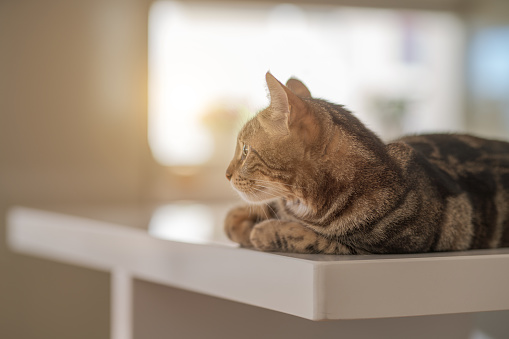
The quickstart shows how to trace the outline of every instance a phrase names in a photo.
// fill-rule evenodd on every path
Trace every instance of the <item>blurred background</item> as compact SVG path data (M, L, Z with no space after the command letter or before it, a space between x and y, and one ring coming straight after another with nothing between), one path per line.
M14 254L7 249L5 239L5 211L11 205L82 204L130 204L179 200L229 201L236 198L223 175L233 153L235 135L241 124L268 103L264 80L267 69L283 82L293 75L306 83L314 96L345 105L386 141L403 134L436 131L473 133L485 137L506 139L509 131L509 1L500 0L333 0L278 2L221 1L80 0L35 0L13 1L0 0L0 338L107 338L109 334L109 278L108 274Z

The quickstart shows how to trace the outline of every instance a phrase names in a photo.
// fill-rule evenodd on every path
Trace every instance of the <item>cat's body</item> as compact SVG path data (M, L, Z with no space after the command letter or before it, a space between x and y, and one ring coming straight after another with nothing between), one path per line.
M243 198L253 205L234 208L225 219L225 230L230 238L244 246L269 251L339 254L387 253L409 253L509 247L509 143L478 138L466 135L441 134L404 137L386 145L344 108L319 99L312 99L304 84L292 79L284 86L267 73L267 81L271 98L271 105L246 124L239 134L239 141L235 155L227 171L227 177Z

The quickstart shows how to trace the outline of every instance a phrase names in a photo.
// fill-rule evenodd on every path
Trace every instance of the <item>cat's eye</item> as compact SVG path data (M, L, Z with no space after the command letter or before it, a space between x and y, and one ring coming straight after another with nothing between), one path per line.
M245 144L244 143L242 150L242 159L245 159L247 157L249 150L249 146Z

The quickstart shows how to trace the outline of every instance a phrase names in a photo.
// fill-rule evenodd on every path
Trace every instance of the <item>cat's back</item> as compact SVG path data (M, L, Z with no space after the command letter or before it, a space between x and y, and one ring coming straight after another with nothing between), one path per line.
M432 176L440 176L442 182L451 187L455 187L474 195L478 195L478 198L487 197L501 191L506 191L509 197L509 142L485 139L469 135L451 134L430 134L404 137L398 140L409 145L431 164L429 171L433 171Z
M425 135L406 136L398 140L406 143L419 152L430 161L437 162L454 166L471 166L475 164L483 164L503 168L509 168L509 142L480 138L475 136L463 134L429 134Z

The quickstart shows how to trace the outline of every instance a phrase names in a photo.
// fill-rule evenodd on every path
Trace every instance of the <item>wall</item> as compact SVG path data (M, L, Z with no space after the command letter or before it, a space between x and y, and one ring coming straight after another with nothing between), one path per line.
M151 165L146 138L147 19L149 2L137 0L95 0L79 1L57 0L0 1L0 278L0 338L107 338L109 334L109 275L103 273L13 254L6 248L4 215L7 207L14 204L40 205L58 202L97 203L112 201L135 201L139 198L146 166Z

